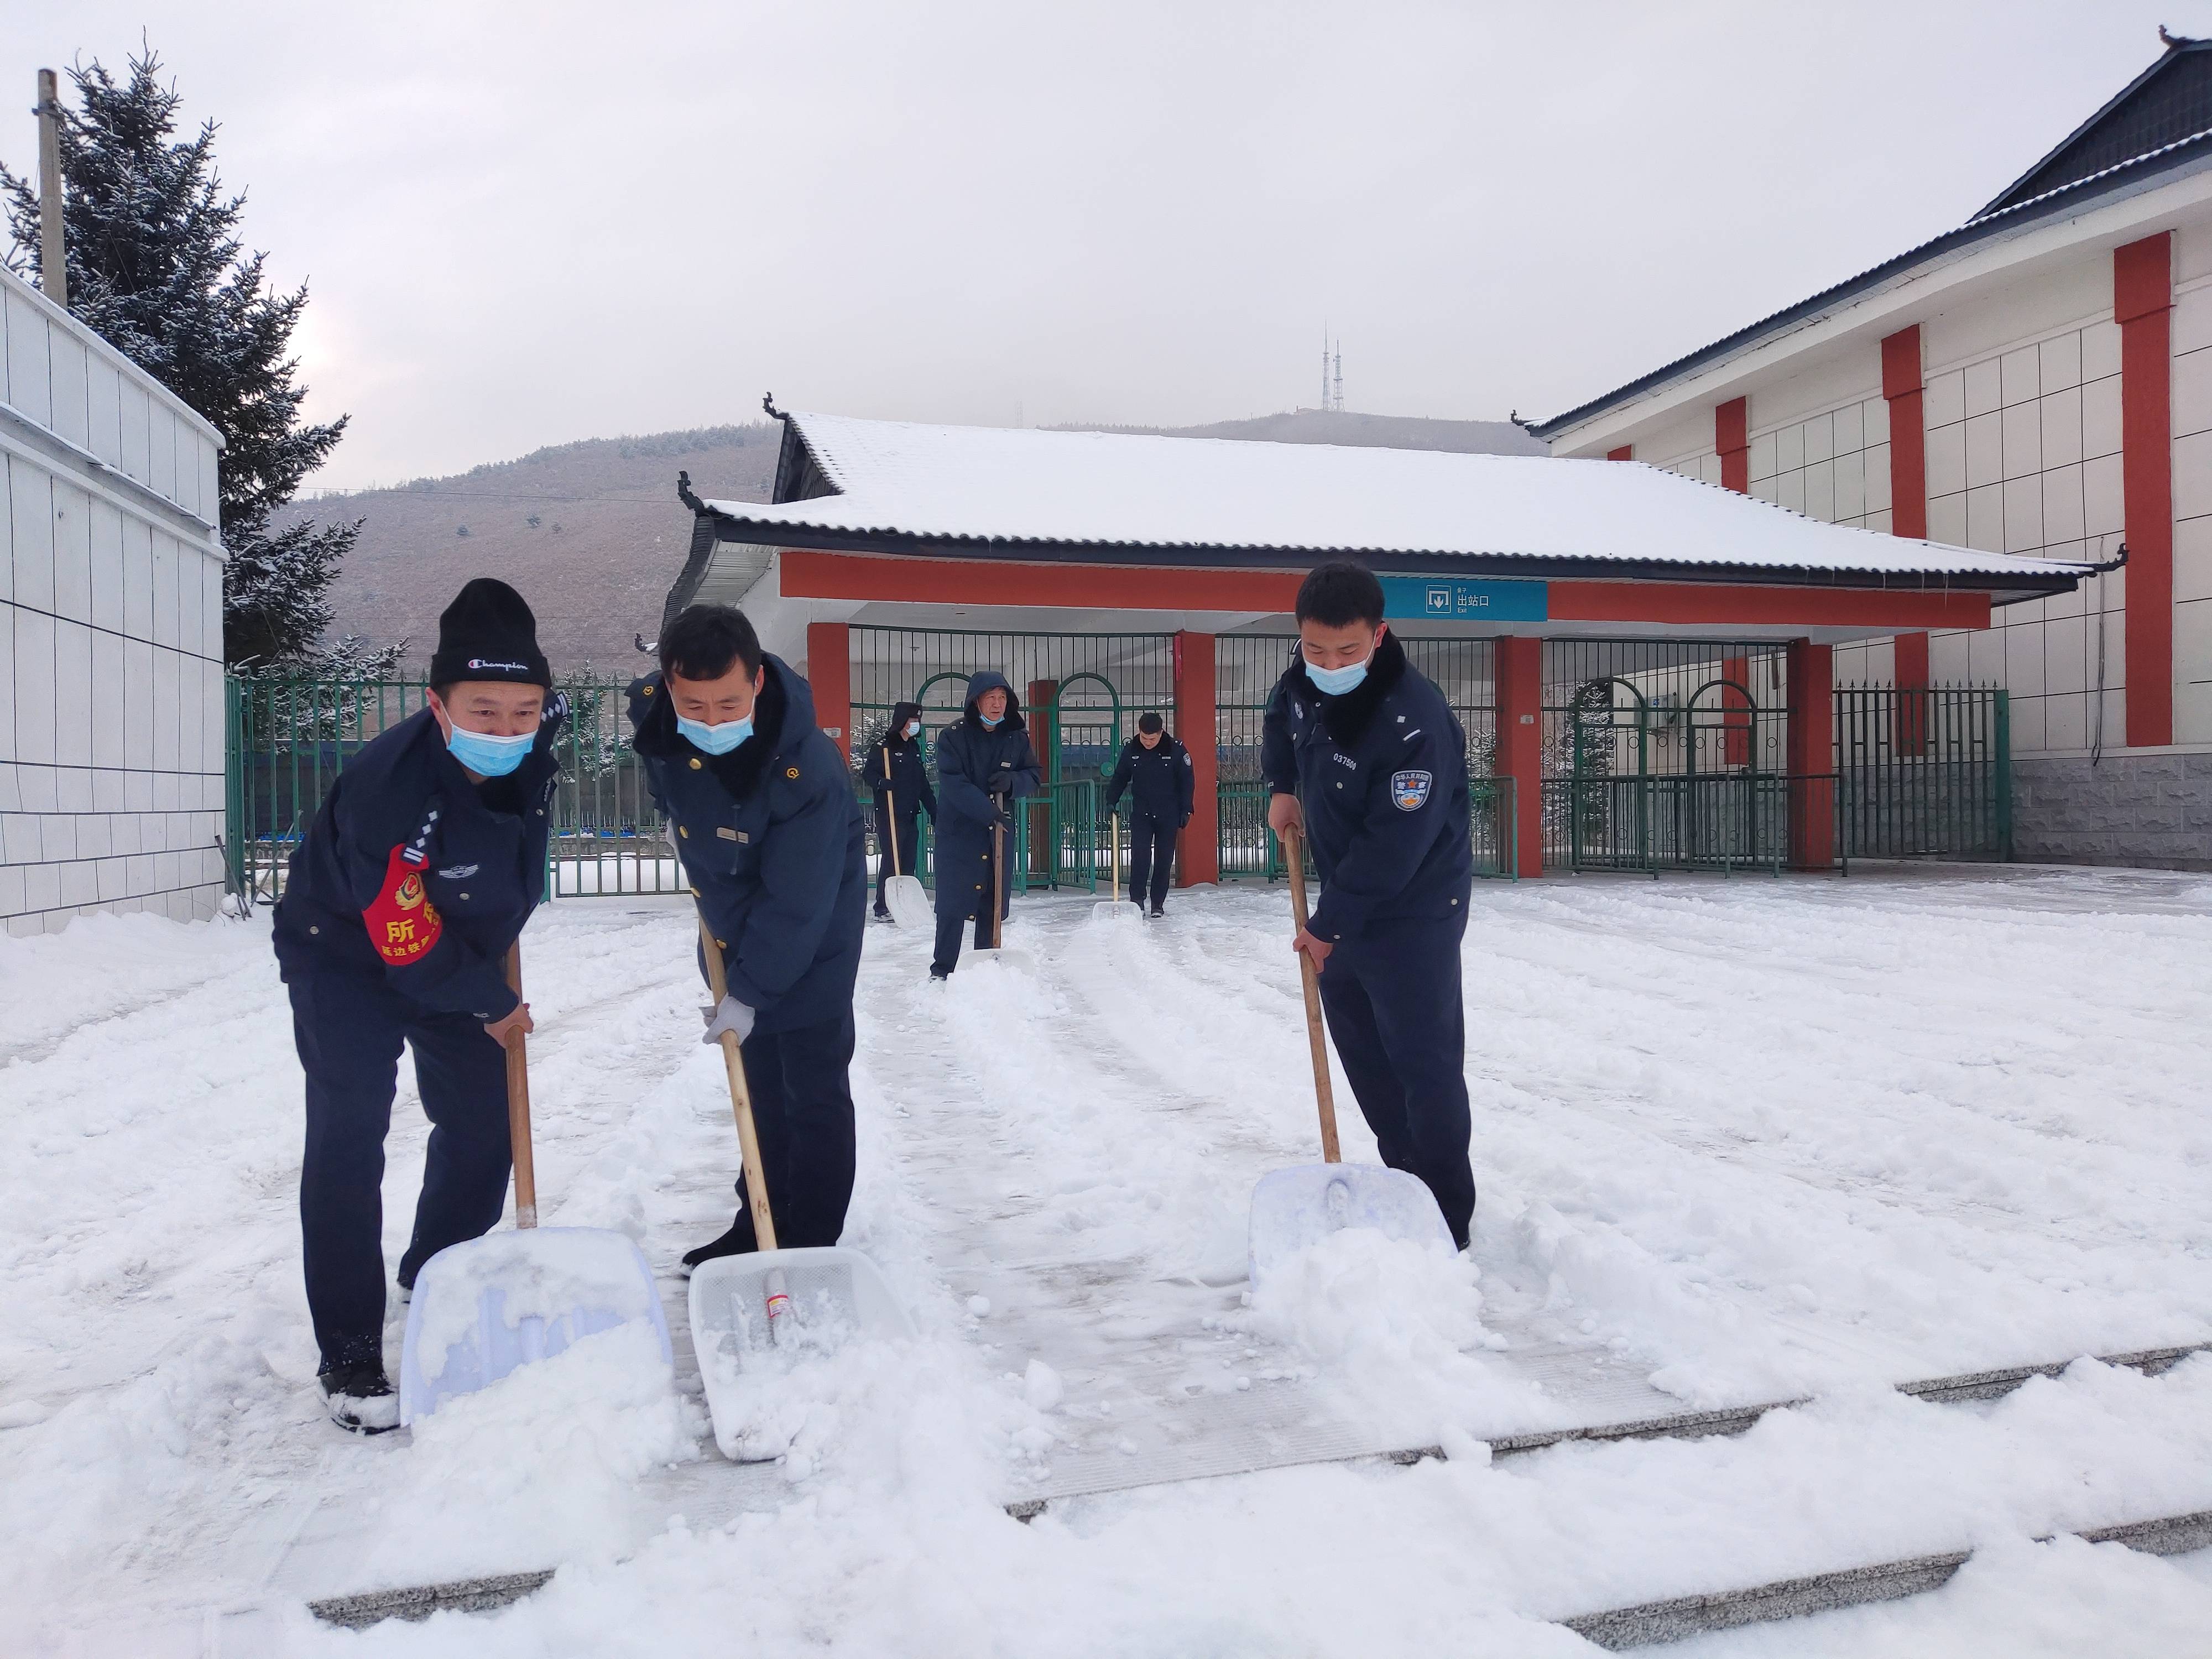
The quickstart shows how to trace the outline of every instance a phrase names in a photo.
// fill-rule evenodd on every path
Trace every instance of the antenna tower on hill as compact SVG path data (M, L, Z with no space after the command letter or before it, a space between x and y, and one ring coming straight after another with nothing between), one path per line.
M1341 411L1344 408L1341 364L1340 340L1334 343L1333 351L1331 340L1325 326L1321 367L1322 370L1320 409L1324 412Z

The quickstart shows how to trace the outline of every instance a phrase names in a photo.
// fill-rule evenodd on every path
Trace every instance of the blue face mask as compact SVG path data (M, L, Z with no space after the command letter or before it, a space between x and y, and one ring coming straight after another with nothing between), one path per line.
M994 730L1004 722L1004 715L995 718L981 715L979 711L979 716L986 728Z
M448 737L448 750L465 769L485 777L502 776L514 771L536 743L537 732L528 732L510 737L471 732L454 724Z
M921 723L917 721L911 721L904 727L903 732L904 736L909 738L916 738L921 730Z
M1304 664L1305 672L1316 687L1326 696L1340 696L1348 692L1362 684L1367 674L1370 659L1338 668L1323 668L1306 660Z
M707 754L719 756L729 753L753 735L754 723L750 717L720 724L708 724L678 716L677 723L679 732L695 746Z

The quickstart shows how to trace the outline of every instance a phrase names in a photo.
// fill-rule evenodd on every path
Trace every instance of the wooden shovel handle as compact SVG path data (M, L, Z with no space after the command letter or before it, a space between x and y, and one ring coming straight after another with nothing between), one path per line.
M518 1029L509 1034L506 1044L506 1068L511 1147L518 1229L534 1229L538 1224L525 1035ZM519 939L511 945L505 962L505 978L520 1002L522 994Z
M992 915L992 938L994 950L1002 948L1005 872L1005 825L994 820L994 886Z
M1298 951L1304 1000L1325 1163L1340 1163L1335 1112L1316 967L1310 954ZM1285 854L1297 932L1304 933L1309 922L1303 836L1295 829L1280 836Z
M895 793L887 784L890 775L890 751L887 744L884 750L885 774L887 782L884 793L886 804L885 822L894 879L904 874L900 867L896 836Z
M725 1058L729 1091L739 1141L750 1209L754 1222L758 1249L768 1252L778 1249L767 1182L739 1043L735 1033L725 1031L718 1040ZM720 947L702 910L699 915L701 943L710 992L717 1006L727 994L726 978Z

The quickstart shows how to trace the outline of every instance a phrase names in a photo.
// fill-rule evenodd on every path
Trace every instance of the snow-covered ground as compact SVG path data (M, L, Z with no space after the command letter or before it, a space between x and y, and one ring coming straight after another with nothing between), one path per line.
M1927 1406L1887 1388L1903 1379L2212 1340L2212 1130L2203 1030L2212 997L2212 881L2112 872L1936 871L1808 882L1572 880L1479 887L1466 957L1479 1208L1474 1266L1340 1238L1281 1294L1243 1297L1245 1206L1261 1172L1316 1158L1310 1072L1280 891L1179 894L1163 924L1097 919L1087 899L1025 902L1004 956L929 986L925 939L873 928L860 995L861 1177L847 1239L879 1262L922 1329L917 1341L781 1378L763 1404L791 1450L728 1503L672 1522L660 1492L713 1492L722 1479L682 1343L675 1380L635 1332L612 1332L397 1436L362 1443L323 1422L297 1270L298 1070L264 923L98 919L0 950L0 1594L9 1652L365 1651L398 1654L1590 1652L1559 1616L1935 1550L1986 1547L1951 1588L1913 1602L1705 1639L1681 1654L2173 1652L2212 1620L2212 1565L2033 1536L2212 1506L2212 1355L2154 1377L2087 1362L1985 1406ZM699 1047L689 911L665 900L611 897L554 906L525 936L544 1219L629 1232L659 1268L727 1224L734 1144L717 1055ZM1305 1468L1063 1501L1026 1526L1000 1508L1170 1425L1304 1398L1449 1461ZM1568 1446L1492 1464L1485 1438L1572 1415L1515 1368L1543 1352L1686 1407L1817 1395L1735 1439ZM305 1559L367 1586L558 1565L552 1584L508 1611L343 1634L310 1621L295 1588ZM405 1240L425 1135L404 1068L386 1183L388 1256ZM1340 1079L1347 1158L1374 1155Z

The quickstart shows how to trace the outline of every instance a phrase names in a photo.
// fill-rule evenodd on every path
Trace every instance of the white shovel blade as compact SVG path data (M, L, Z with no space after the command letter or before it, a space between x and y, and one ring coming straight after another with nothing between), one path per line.
M691 1331L718 1444L726 1456L747 1462L750 1421L738 1398L738 1379L748 1370L830 1354L856 1340L911 1339L915 1328L874 1263L857 1249L815 1246L711 1259L694 1270L688 1291ZM771 1323L768 1308L772 1292L788 1296L790 1310Z
M404 1425L432 1413L448 1398L487 1388L526 1364L553 1357L582 1337L639 1320L651 1324L665 1361L672 1356L665 1316L650 1267L635 1243L622 1233L599 1229L550 1228L495 1233L448 1247L428 1261L417 1276L410 1307L401 1365L399 1415Z
M1351 1227L1372 1229L1396 1240L1437 1241L1451 1249L1451 1235L1432 1194L1419 1178L1402 1171L1364 1164L1325 1164L1273 1171L1256 1184L1252 1202L1249 1238L1249 1274L1255 1285L1279 1263L1334 1233Z
M1092 919L1102 925L1113 926L1128 926L1136 924L1143 921L1139 907L1126 899L1097 902L1092 907Z
M928 896L919 878L908 874L891 877L884 885L884 902L895 923L901 928L927 932L934 927L934 912Z

